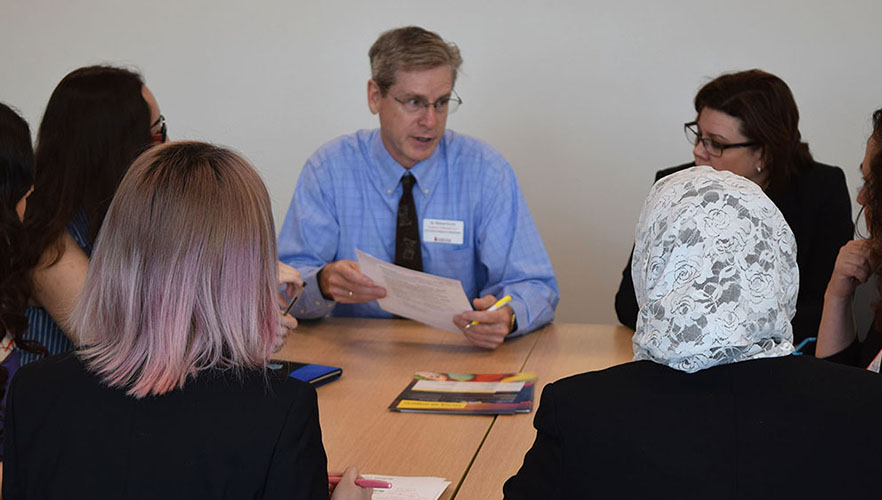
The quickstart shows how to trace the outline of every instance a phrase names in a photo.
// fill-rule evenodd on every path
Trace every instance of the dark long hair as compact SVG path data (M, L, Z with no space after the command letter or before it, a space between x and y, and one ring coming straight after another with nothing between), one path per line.
M142 94L143 78L131 70L106 66L91 66L78 69L65 76L52 93L38 131L35 155L36 176L34 193L26 214L25 225L32 242L32 249L37 258L50 250L45 265L51 265L60 258L62 249L60 235L79 210L83 210L87 220L89 242L94 241L116 189L131 162L151 144L149 108Z
M13 109L0 102L0 332L0 337L7 332L12 335L18 347L29 352L42 353L46 352L38 342L24 340L23 335L27 327L25 311L31 290L28 273L33 264L25 251L28 247L26 233L16 211L16 205L27 193L34 184L34 156L28 124ZM0 369L0 399L8 374L5 370Z
M802 141L798 126L799 112L791 91L785 82L775 75L756 69L720 75L702 87L695 97L694 106L697 113L706 107L723 112L741 121L741 133L750 141L758 143L763 151L763 162L769 173L769 184L766 191L771 194L785 188L795 174L809 166L813 161L808 145Z

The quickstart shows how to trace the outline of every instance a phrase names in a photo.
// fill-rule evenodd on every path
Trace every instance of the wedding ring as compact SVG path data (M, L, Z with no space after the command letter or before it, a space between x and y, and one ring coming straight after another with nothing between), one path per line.
M351 291L352 290L348 291L348 296L351 297L353 296L353 292Z

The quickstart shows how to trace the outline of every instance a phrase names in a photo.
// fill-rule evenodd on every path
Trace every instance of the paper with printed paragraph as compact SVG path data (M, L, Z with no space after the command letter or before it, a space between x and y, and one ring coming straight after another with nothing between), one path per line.
M367 479L386 481L392 484L392 488L388 489L373 489L372 500L437 500L444 492L451 482L439 477L419 477L364 474L362 476Z
M393 314L415 320L430 326L457 333L461 332L452 321L453 316L472 309L460 282L456 280L437 276L409 269L382 261L356 248L356 253L361 272L369 277L378 286L386 288L387 296L377 301L382 309Z

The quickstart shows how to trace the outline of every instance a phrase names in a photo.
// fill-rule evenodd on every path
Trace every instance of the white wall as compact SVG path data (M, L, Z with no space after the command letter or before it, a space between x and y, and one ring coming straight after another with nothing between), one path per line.
M101 62L133 65L141 69L168 119L171 137L208 140L238 148L255 163L269 185L278 226L284 216L303 161L322 143L338 135L378 124L366 107L367 49L379 33L391 27L417 23L460 45L466 63L456 88L466 103L447 123L452 128L481 138L498 148L514 167L559 277L562 295L558 318L563 321L614 322L613 296L633 238L633 226L656 169L691 160L690 148L683 137L682 124L695 116L690 101L701 85L720 72L758 67L781 76L791 86L802 113L802 131L818 160L844 166L853 193L860 186L858 170L872 110L881 106L882 1L864 0L837 2L805 0L718 2L693 0L651 1L484 1L414 2L378 0L228 2L212 0L76 0L0 0L0 100L18 107L36 129L49 94L63 75L80 66Z

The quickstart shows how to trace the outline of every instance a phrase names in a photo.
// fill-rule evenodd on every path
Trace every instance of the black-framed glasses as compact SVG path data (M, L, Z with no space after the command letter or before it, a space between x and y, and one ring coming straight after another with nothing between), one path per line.
M393 99L399 103L408 114L415 114L420 113L429 108L429 106L433 107L436 113L442 113L451 114L455 112L463 102L454 89L451 95L440 98L433 102L427 102L426 100L418 98L411 98L403 100L393 96Z
M156 134L152 134L153 141L160 144L166 142L167 138L167 126L165 117L161 113L159 117L150 127L151 131L159 125L159 129Z
M747 142L731 144L727 144L721 143L712 139L702 138L698 129L697 122L693 121L684 124L684 129L687 139L691 145L696 146L700 141L710 156L721 157L725 150L735 148L743 148L757 146L757 142Z

